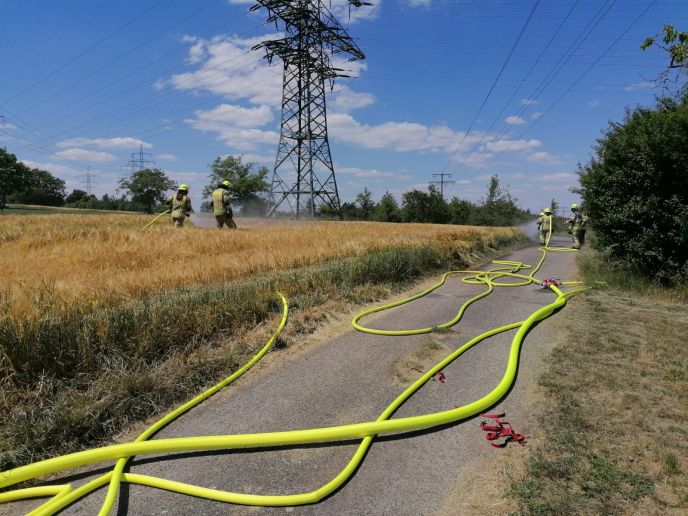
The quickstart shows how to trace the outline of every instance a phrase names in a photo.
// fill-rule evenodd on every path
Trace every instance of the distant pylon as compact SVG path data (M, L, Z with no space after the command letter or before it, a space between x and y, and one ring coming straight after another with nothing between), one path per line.
M130 168L131 174L145 169L150 168L155 166L155 161L152 160L152 153L143 153L143 147L141 144L139 152L131 153L131 159L125 167Z
M91 176L90 171L87 171L86 176L86 183L87 193L88 195L92 195L92 191Z
M444 199L444 184L455 184L456 180L445 180L445 177L451 178L453 174L442 172L441 173L433 174L433 177L440 177L440 181L431 181L430 184L440 184L440 191L442 199Z
M300 219L304 213L313 219L321 207L326 206L341 219L340 201L328 137L326 107L326 80L331 90L335 77L346 77L342 70L333 66L330 56L345 54L351 61L365 59L363 53L321 0L258 0L251 10L267 8L269 21L282 26L283 38L265 41L253 48L264 48L269 63L276 57L282 59L284 67L283 76L282 116L280 126L280 139L274 168L267 216L274 215L280 206L286 202L295 216ZM366 5L359 0L347 0L351 8Z

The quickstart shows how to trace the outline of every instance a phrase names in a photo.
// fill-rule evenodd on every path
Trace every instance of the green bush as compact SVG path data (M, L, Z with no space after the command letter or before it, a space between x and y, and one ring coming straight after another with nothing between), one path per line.
M677 284L688 277L688 94L679 100L660 98L654 108L639 107L627 113L623 124L611 123L603 137L599 140L592 161L579 168L583 198L597 237L598 248L621 262L626 268L663 284Z

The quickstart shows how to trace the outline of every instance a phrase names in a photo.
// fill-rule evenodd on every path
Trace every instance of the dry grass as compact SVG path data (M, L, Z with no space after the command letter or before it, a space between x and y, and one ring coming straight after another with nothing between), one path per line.
M520 503L522 512L528 514L685 514L688 509L688 359L685 331L688 326L688 306L684 303L667 301L668 291L628 291L615 284L613 289L596 291L574 300L564 343L555 351L549 363L549 371L541 378L543 410L539 418L546 439L530 447L525 474L512 484L512 493ZM593 257L583 256L588 274L593 275Z
M513 235L515 230L414 224L403 225L347 222L299 223L280 223L256 226L232 232L190 228L177 231L167 225L155 226L144 232L138 230L150 217L127 215L85 216L53 215L3 217L0 222L0 268L3 272L3 288L12 298L12 310L28 315L36 291L48 285L51 295L61 303L99 305L138 298L143 294L180 287L222 283L259 273L312 265L332 258L356 256L383 249L440 243L443 239L462 240L466 251L483 239L487 245L505 235Z
M443 226L360 223L252 223L253 227L235 232L188 228L179 231L163 224L143 234L139 228L149 217L122 215L106 216L44 215L0 218L0 264L5 274L4 293L0 292L0 437L0 470L106 440L133 422L161 412L234 370L262 341L281 309L274 291L283 291L290 301L290 323L279 346L287 346L295 337L312 332L328 315L353 304L381 299L411 282L440 270L467 265L523 243L526 238L516 230Z

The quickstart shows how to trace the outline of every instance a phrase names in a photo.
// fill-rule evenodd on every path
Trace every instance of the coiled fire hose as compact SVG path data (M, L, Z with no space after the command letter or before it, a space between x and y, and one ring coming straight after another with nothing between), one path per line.
M340 487L354 472L362 461L375 436L430 428L457 422L478 414L497 403L511 388L517 371L520 348L529 329L566 304L567 299L589 288L578 288L565 292L551 284L546 286L557 296L554 301L532 313L527 319L490 330L470 340L426 372L395 399L375 421L328 427L277 432L148 440L158 431L244 374L267 353L286 325L288 313L288 301L279 293L282 304L282 316L277 329L265 346L241 369L161 419L150 427L133 442L106 446L53 458L0 473L0 489L5 487L53 473L104 461L117 460L113 470L74 490L71 485L33 487L0 493L0 503L32 498L52 496L52 498L29 514L34 515L54 514L104 485L110 484L100 515L110 514L122 481L227 503L263 506L290 506L316 503ZM361 438L358 449L341 472L318 489L307 493L284 495L256 495L216 490L144 475L123 472L128 460L133 456L165 453L271 447L340 441ZM420 293L405 299L362 312L353 318L352 324L358 331L391 336L419 334L450 327L458 323L468 306L491 293L495 287L512 287L544 283L534 276L544 263L548 251L575 251L569 248L550 248L551 229L539 262L534 268L521 262L494 261L501 266L488 271L452 271L444 274L439 283ZM464 406L440 412L394 419L389 419L401 405L436 374L470 348L490 337L513 329L517 330L512 340L505 372L496 387L487 395ZM423 297L443 285L448 276L466 273L462 281L469 284L485 285L485 290L465 302L453 319L437 326L405 330L378 330L362 326L359 322L366 315L390 309ZM517 279L513 284L498 280L503 278ZM580 282L564 282L559 285L574 285ZM529 269L529 275L519 273Z

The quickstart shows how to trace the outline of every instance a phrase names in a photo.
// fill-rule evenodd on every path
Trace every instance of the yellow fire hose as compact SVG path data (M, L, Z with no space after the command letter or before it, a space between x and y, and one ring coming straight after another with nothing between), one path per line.
M457 422L480 413L497 403L509 391L517 371L520 348L527 333L532 326L565 305L567 299L587 289L582 287L565 293L554 285L548 285L557 296L553 302L533 312L527 319L487 331L466 343L428 371L394 400L375 421L321 428L263 433L148 440L162 428L242 375L264 356L283 330L287 320L288 306L286 299L280 294L283 310L279 326L269 341L250 361L235 373L161 419L137 438L134 442L107 446L57 457L0 473L0 488L49 474L103 461L117 460L114 470L95 479L75 490L69 485L46 486L14 490L0 494L0 503L29 498L54 496L30 514L34 515L53 514L93 491L109 483L109 488L100 514L109 514L122 481L228 503L265 506L292 506L318 502L341 486L352 475L363 459L375 436L430 428ZM349 440L362 439L357 450L343 470L331 480L313 492L288 495L254 495L216 490L144 475L123 472L128 460L135 455L298 445ZM467 307L493 291L495 286L519 286L543 283L534 276L543 264L548 251L572 251L572 249L548 247L551 229L545 247L541 248L542 258L529 275L518 274L531 266L516 262L495 261L500 267L487 271L452 271L443 275L440 283L414 296L358 314L353 321L354 327L361 331L383 335L411 335L449 327L459 322ZM485 396L464 406L442 412L394 419L389 419L399 407L438 372L473 346L490 337L514 329L516 333L512 340L505 372L497 386ZM470 284L484 284L486 289L464 303L455 318L438 326L406 330L377 330L363 327L357 323L364 316L413 301L440 287L451 274L470 274L463 281ZM497 282L501 278L518 280L513 283ZM566 282L561 285L571 285L579 282Z
M171 212L170 211L169 209L164 211L159 214L151 221L147 224L141 228L141 230L145 230L153 224L163 216Z

